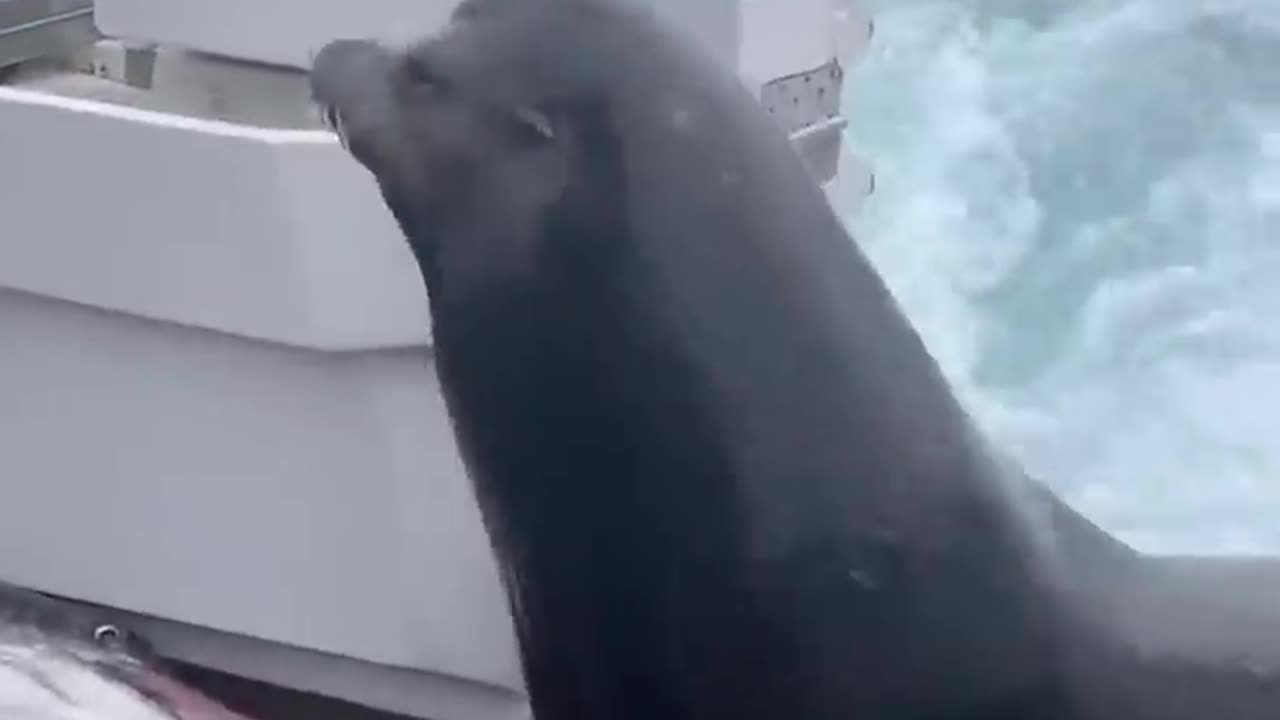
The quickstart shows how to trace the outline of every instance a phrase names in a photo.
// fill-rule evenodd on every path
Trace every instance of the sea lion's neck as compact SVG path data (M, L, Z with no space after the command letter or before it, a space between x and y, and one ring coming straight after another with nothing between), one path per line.
M660 336L646 308L629 304L626 288L589 287L590 300L556 295L569 284L547 283L534 292L512 283L507 296L436 315L437 361L459 440L500 559L506 565L531 697L539 716L565 720L737 717L830 717L827 708L888 708L919 692L891 681L924 670L890 668L873 641L860 648L850 638L880 638L903 646L897 657L955 679L923 704L973 703L1032 682L1017 676L1040 674L1031 647L1043 643L1041 609L1027 598L1014 534L1003 537L1005 518L969 485L976 470L965 437L929 436L918 447L924 458L882 453L875 446L902 447L900 414L852 413L838 393L862 379L836 376L769 378L771 397L736 406L753 417L734 417L719 381L733 369L694 364L682 339ZM938 632L973 625L994 615L1007 619L1012 636L994 640ZM759 435L762 451L742 442L742 427L777 432ZM981 570L1005 553L1010 557L998 576ZM967 661L977 643L987 652L981 663ZM851 683L871 672L883 681ZM910 603L884 604L889 593ZM952 478L925 476L949 470Z
M689 370L649 338L610 330L614 294L600 292L592 303L535 294L490 308L475 305L436 324L438 363L460 443L501 562L507 567L530 690L538 716L564 720L684 718L732 715L728 708L753 695L741 683L757 681L748 670L753 655L768 648L766 629L753 614L745 523L720 430L701 404Z

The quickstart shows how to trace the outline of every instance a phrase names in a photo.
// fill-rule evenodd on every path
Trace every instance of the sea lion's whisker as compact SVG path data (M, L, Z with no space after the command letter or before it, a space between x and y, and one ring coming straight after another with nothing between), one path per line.
M319 104L318 107L321 123L336 135L344 149L348 149L348 140L345 125L341 111L335 106L323 104Z

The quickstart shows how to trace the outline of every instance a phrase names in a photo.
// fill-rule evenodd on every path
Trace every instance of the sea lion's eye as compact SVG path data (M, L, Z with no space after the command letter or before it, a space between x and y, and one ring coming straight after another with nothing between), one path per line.
M401 65L401 71L408 82L413 86L430 88L434 90L442 90L447 89L448 84L444 77L432 69L430 65L423 59L409 54Z

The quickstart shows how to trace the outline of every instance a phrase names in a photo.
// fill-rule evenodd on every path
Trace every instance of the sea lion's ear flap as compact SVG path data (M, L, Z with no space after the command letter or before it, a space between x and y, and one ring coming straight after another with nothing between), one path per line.
M550 115L534 107L527 106L517 106L510 109L511 117L530 138L538 142L548 142L555 139L555 130Z

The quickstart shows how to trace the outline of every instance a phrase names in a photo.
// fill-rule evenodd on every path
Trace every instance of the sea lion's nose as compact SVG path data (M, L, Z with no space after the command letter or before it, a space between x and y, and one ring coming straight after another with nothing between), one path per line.
M362 94L368 94L372 89L383 87L393 62L391 53L377 42L363 39L338 39L325 44L314 56L309 77L310 90L313 100L323 106L345 109L362 100Z

